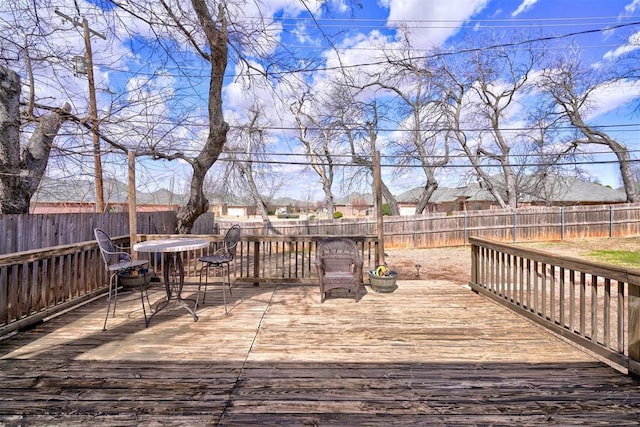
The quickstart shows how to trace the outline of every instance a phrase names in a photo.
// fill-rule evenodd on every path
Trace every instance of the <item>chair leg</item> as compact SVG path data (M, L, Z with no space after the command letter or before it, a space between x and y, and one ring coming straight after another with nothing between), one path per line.
M206 294L208 285L208 273L210 268L222 269L222 278L221 276L222 284L223 299L225 310L225 315L228 315L228 311L226 298L225 283L225 265L217 265L213 266L209 265L208 266L202 267L200 273L198 291L195 308L197 309L200 303L200 299L202 284L202 274L205 269L205 275L204 290L202 294L202 303L204 303L206 298ZM230 274L229 267L230 266L226 265L226 284L229 290L230 295L232 295L230 280Z
M145 296L146 298L147 304L149 307L149 311L150 315L153 312L152 307L149 300L148 293L148 285L147 283L143 283L140 287L140 291L141 303L143 311L143 315L145 320L145 327L148 327L149 322L145 305Z
M198 310L197 309L200 303L201 290L202 286L202 277L203 271L205 274L205 280L204 295L202 299L203 304L206 297L206 292L208 281L208 273L209 267L210 266L206 265L200 269L199 278L198 294L197 295L194 310Z
M224 264L222 267L222 287L223 299L225 311L225 315L228 315L225 287L224 278ZM229 267L227 263L227 269L226 267L227 275L226 273L227 283L229 288L230 294L231 296L230 278Z
M109 285L108 300L107 309L103 326L103 331L106 331L107 320L109 315L111 304L112 296L114 299L114 308L113 315L115 318L115 312L117 296L117 286L115 286L115 295L113 291L116 276L117 275L113 274L110 276Z

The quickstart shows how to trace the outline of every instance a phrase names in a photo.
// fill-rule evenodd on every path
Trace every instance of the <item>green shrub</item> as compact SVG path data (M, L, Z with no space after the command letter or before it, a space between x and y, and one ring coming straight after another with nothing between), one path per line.
M343 216L342 212L338 211L336 211L335 213L334 211L333 218L335 219L339 219L343 217Z
M382 205L382 215L385 216L391 216L391 208L389 204L385 203L383 204Z

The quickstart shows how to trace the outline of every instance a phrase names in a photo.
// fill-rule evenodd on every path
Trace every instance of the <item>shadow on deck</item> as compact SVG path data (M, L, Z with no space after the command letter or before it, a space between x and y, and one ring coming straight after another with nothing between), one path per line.
M639 423L640 382L617 371L527 321L456 283L426 281L400 281L398 290L388 295L369 292L358 302L337 292L321 305L317 286L274 285L233 287L233 308L226 318L219 289L211 289L195 323L180 306L163 311L145 329L136 294L121 294L116 318L109 318L108 331L100 331L106 303L103 298L6 340L0 342L0 424L13 425L373 425L599 424L620 425Z

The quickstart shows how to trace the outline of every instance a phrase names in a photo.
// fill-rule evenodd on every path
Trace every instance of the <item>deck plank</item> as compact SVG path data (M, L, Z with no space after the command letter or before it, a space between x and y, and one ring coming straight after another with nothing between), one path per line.
M620 373L573 346L459 284L428 280L400 282L397 291L386 295L368 291L358 303L338 290L321 304L317 286L270 285L234 287L230 315L225 317L220 290L211 289L195 323L181 307L172 307L158 314L145 329L136 294L121 294L115 318L109 318L108 331L101 331L106 302L104 298L0 342L0 424L19 425L365 425L501 424L506 425L635 425L640 422L640 382ZM160 287L152 292L155 300L162 296ZM189 286L184 294L193 296L196 288Z

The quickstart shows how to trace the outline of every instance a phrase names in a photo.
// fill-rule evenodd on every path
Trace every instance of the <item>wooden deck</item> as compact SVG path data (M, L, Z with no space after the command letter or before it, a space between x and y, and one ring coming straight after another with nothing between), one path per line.
M390 294L377 294L368 289L359 303L336 294L321 305L317 286L274 285L234 287L231 315L225 318L219 289L210 290L197 323L179 306L160 312L145 329L136 294L121 294L116 319L110 317L106 333L101 330L105 307L104 298L56 318L28 331L0 342L0 425L341 425L571 425L636 425L640 420L640 381L628 377L461 285L446 281L399 281L399 289Z

